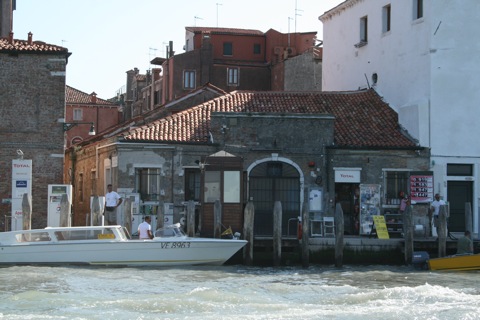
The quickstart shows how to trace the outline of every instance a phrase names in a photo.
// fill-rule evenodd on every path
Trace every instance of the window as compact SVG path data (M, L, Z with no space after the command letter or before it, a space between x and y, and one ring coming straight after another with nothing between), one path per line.
M184 89L195 89L195 76L196 74L194 70L185 70L184 73Z
M136 169L136 173L135 177L136 181L136 188L140 194L141 200L144 201L159 201L160 186L161 168L140 168Z
M391 27L391 6L390 4L388 5L383 7L382 12L382 32L385 33L390 31Z
M75 121L79 121L83 120L83 110L81 109L74 109L73 112L73 120Z
M240 201L240 171L225 171L224 174L224 200L222 200L226 203L239 203Z
M402 190L406 194L408 190L408 185L409 171L384 171L385 181L385 199L387 204L399 204L399 195Z
M216 200L220 200L220 171L206 171L205 174L204 197L204 201L207 202L215 202Z
M233 44L230 42L227 42L223 43L223 55L226 56L232 56L233 54Z
M447 176L473 176L473 166L470 164L447 164Z
M232 86L238 86L239 82L239 72L238 68L227 68L227 77L228 77L227 81L227 85Z
M253 53L256 54L261 54L261 45L259 44L254 44L253 49Z
M419 19L423 17L423 0L413 0L413 20Z
M360 18L360 42L368 43L368 18L367 16Z
M199 202L200 200L200 191L201 183L200 181L201 177L200 170L198 169L186 169L185 172L185 201L189 201L191 200Z

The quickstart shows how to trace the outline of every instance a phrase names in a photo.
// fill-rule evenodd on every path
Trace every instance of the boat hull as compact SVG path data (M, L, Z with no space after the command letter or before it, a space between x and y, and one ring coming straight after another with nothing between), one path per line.
M192 238L185 236L157 237L152 240L129 240L119 226L83 228L79 227L36 230L0 233L0 265L23 265L34 264L63 265L67 264L80 265L125 266L170 266L193 265L220 265L224 263L246 245L247 241L234 239Z
M472 254L470 255L458 255L432 259L428 260L428 265L430 270L444 271L461 271L476 270L480 270L480 254Z

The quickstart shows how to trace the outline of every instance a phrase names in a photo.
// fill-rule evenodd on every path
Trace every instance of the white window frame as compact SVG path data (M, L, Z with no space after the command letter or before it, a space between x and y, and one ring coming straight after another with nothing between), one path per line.
M196 87L196 71L194 70L184 70L184 76L183 83L184 89L195 89Z
M76 121L82 121L83 119L83 109L79 108L74 108L73 111L73 120Z
M391 4L388 4L382 8L382 31L383 33L387 33L391 31Z
M227 68L227 85L230 86L238 86L239 84L239 68Z
M368 16L365 16L360 18L360 42L365 44L368 43Z
M413 20L417 20L423 18L424 14L424 1L422 0L413 0Z

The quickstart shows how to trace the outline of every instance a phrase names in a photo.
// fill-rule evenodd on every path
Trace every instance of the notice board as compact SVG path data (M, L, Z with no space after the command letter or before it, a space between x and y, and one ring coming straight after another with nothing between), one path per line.
M389 239L389 235L384 216L383 215L379 215L377 216L373 216L373 219L376 230L377 236L380 239Z

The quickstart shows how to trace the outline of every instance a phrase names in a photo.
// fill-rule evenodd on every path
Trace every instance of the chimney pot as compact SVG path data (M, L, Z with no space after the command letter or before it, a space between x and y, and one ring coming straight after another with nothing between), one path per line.
M32 45L32 37L33 35L30 31L28 34L28 44L31 45Z
M97 94L94 92L93 92L90 94L91 98L91 103L96 104L97 102L97 96L96 98Z
M10 30L8 40L10 44L13 44L13 38L14 34L12 30L11 32Z

